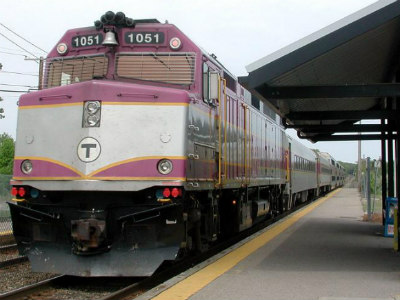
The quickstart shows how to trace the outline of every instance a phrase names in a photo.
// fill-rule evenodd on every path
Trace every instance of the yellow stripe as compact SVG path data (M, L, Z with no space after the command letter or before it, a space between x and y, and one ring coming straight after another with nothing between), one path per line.
M188 103L180 102L102 102L103 105L134 105L153 106L186 106L190 105Z
M102 102L103 105L132 105L153 106L186 106L190 105L188 103L178 102L177 103L171 102ZM67 103L53 104L37 105L19 106L19 109L23 110L24 109L35 109L48 108L63 107L78 106L82 106L84 102L76 102L72 103Z
M148 157L143 157L133 158L118 162L110 164L95 171L89 174L88 173L88 177L91 177L101 172L111 168L117 166L128 163L138 161L154 159L168 159L173 160L175 159L186 160L186 157L182 156L169 156L171 157L165 156L146 156Z
M48 158L40 157L16 157L13 159L18 160L28 160L26 159L33 160L38 160L53 163L66 168L78 174L79 176L84 177L86 176L81 172L78 170L66 164L59 161ZM76 177L72 177L70 178L74 178Z
M169 289L152 298L154 300L169 300L173 299L178 300L182 300L187 299L217 278L232 268L248 256L266 244L313 210L341 190L338 190L331 193L327 196L311 204L304 209L296 213L284 221L275 225L270 229L235 250L224 256L212 264L204 268L198 272L192 275L173 286Z
M78 106L82 106L82 103L80 102L76 102L78 103L67 103L57 104L39 105L24 106L20 106L17 108L21 110L26 109L34 109L45 108L62 107Z
M93 177L90 179L95 180L115 180L113 181L121 180L146 180L163 181L168 180L168 181L172 180L177 181L175 180L184 181L187 179L183 177Z
M87 179L84 177L14 177L11 179L16 180L65 180L82 180Z
M12 201L17 202L24 202L27 200L25 199L21 199L13 198Z
M11 231L2 231L4 232L0 232L0 236L5 236L12 235L13 232Z
M187 179L183 177L90 177L87 176L83 177L14 177L13 180L24 180L28 181L30 180L34 181L39 180L47 180L74 181L87 180L94 181L101 180L118 181L123 180L121 181L132 180L145 180L164 181L168 180L166 181L175 180L184 181Z

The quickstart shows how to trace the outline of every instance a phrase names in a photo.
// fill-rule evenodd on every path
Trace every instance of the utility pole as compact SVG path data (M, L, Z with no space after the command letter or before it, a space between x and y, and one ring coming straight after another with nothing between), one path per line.
M370 183L370 157L367 157L366 162L366 192L367 204L367 208L368 220L371 220L372 216L371 209L371 202Z

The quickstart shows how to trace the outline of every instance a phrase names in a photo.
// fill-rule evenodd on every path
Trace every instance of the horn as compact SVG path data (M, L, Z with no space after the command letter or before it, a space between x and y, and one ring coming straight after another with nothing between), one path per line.
M112 24L115 18L115 13L111 11L107 11L104 16L105 16L105 18L108 24Z
M118 25L124 25L125 21L125 14L122 12L117 12L115 15L115 23Z
M114 46L118 45L118 43L116 39L115 34L113 31L110 31L106 32L104 41L103 41L102 45L109 46Z

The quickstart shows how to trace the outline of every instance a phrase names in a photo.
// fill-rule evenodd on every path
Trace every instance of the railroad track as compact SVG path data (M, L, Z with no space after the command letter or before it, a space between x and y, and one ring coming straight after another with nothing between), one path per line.
M17 244L8 244L10 245L0 246L0 258L1 256L0 264L0 268L2 268L17 264L24 262L28 260L26 256L17 256L18 254ZM15 256L11 258L7 258L10 256Z
M0 253L11 250L16 250L17 248L17 244L6 244L8 245L0 246Z
M108 294L112 293L117 290L120 290L127 286L131 285L144 278L95 278L79 277L64 275L60 275L31 285L2 294L0 294L0 300L31 299L49 300L60 299L94 299L101 298Z
M290 211L260 223L252 228L220 243L211 248L206 252L196 256L165 264L162 268L150 277L144 278L129 278L124 277L120 278L94 278L78 277L62 275L0 295L0 300L17 299L21 299L24 297L30 297L27 299L56 299L61 290L76 290L69 299L96 299L100 300L131 299L157 286L171 278L185 271L219 253L247 237L266 227L309 204L309 202L300 205ZM81 290L87 294L89 292L89 296L84 296L79 294ZM102 289L101 294L95 289ZM93 294L90 294L91 289Z
M0 299L3 300L8 300L23 299L23 297L29 296L54 284L61 280L66 276L62 275L61 275L56 277L41 281L37 283L17 289L3 294L0 294Z

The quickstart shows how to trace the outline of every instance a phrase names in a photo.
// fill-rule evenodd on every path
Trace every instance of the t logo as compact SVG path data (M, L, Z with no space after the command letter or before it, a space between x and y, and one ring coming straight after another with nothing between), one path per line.
M95 148L98 146L95 144L81 144L81 148L85 148L86 150L86 158L90 158L90 150L91 148Z
M95 160L99 157L101 150L100 143L95 139L90 137L86 137L88 138L84 138L79 144L77 150L79 159L84 162L91 162Z

